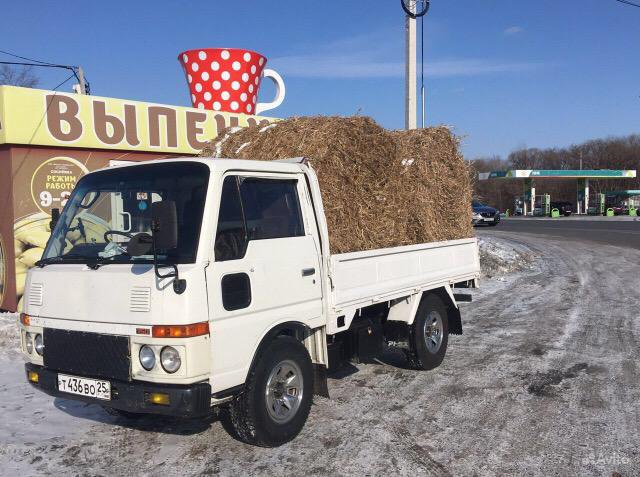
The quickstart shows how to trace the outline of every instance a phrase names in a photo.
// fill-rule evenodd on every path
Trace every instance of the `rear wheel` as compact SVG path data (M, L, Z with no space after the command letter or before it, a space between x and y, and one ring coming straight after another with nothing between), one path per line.
M431 294L424 298L419 305L414 322L411 328L411 335L409 355L409 359L413 367L424 370L434 369L440 365L444 358L448 344L448 316L446 307L438 296Z
M311 407L313 391L313 369L311 360L305 347L296 339L283 335L273 340L260 355L245 384L245 391L231 402L228 412L228 419L237 437L245 442L266 447L273 447L281 445L295 438L306 422Z

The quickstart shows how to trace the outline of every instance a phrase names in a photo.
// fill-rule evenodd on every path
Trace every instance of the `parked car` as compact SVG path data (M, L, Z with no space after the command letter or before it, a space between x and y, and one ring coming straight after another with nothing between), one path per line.
M629 211L628 207L626 204L622 203L618 203L610 206L607 208L612 208L614 212L614 215L628 215Z
M500 214L498 210L489 206L483 204L476 200L472 200L472 208L473 212L472 217L472 223L474 226L482 224L486 224L492 226L496 226L500 221Z
M554 201L550 203L551 209L555 208L559 210L560 214L566 216L570 216L573 212L573 205L571 202L565 201Z

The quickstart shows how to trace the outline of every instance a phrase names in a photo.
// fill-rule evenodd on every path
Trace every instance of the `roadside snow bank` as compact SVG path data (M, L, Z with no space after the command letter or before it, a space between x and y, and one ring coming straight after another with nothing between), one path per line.
M15 313L0 313L0 354L4 356L20 352L20 341L17 322L19 314Z
M508 274L532 269L535 258L535 254L528 248L513 242L493 237L488 237L478 237L478 241L480 254L481 272L483 277L488 278L501 277Z

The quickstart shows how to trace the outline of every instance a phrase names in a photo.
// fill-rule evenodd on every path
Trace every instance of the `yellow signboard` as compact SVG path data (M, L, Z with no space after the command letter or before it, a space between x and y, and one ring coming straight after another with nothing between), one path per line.
M85 148L184 154L197 154L207 142L213 139L226 127L242 127L276 121L271 118L117 99L9 86L0 86L0 144Z

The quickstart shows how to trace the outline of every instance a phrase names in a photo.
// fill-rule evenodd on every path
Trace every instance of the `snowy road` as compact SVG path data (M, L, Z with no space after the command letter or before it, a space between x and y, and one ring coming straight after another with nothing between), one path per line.
M401 355L390 352L380 364L358 365L358 372L329 380L330 400L317 397L305 429L295 441L276 449L253 448L233 440L215 419L202 423L150 418L135 422L113 418L97 407L49 397L33 390L25 381L12 326L6 318L0 324L0 443L0 468L4 475L58 473L120 475L265 474L431 475L512 474L611 475L615 470L623 475L640 475L640 413L637 406L640 401L640 254L639 250L497 232L491 234L536 258L532 265L504 277L497 266L470 304L463 305L464 336L452 337L445 364L431 373L406 370Z

